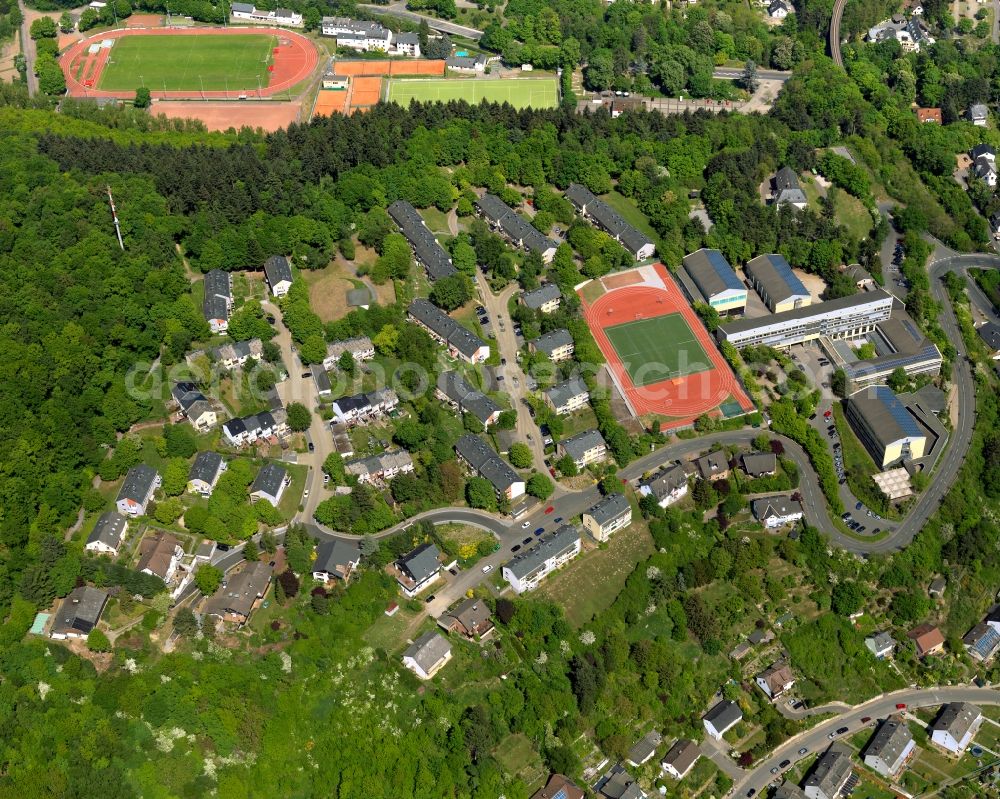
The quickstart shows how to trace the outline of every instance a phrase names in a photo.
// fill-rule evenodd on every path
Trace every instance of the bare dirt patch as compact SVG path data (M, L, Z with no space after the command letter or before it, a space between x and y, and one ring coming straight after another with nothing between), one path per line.
M346 295L354 286L352 282L340 274L340 270L332 271L331 267L314 273L307 273L306 280L309 286L310 305L323 322L335 321L344 317L349 311Z
M282 129L299 120L301 105L299 101L287 102L270 102L252 103L188 101L156 101L151 110L154 116L162 115L170 119L196 119L202 121L210 131L225 131L229 129L247 127L272 132Z

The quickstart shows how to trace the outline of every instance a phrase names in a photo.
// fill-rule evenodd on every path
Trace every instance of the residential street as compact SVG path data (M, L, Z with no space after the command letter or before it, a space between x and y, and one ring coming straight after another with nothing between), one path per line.
M955 686L924 689L907 689L883 696L842 711L838 716L820 723L809 730L794 737L778 748L742 780L736 783L732 795L742 797L751 789L760 794L771 781L781 781L781 774L773 775L769 771L785 759L794 762L812 753L824 750L835 740L842 736L828 737L830 733L846 725L849 731L844 735L852 735L865 726L859 719L870 716L873 721L885 718L897 711L896 704L904 704L909 708L935 706L945 703L963 701L984 705L1000 705L1000 691L990 688L979 688L968 686ZM802 747L808 750L804 755L797 754Z
M20 28L20 38L22 49L26 64L26 77L29 97L37 96L39 89L39 83L34 71L36 56L36 43L30 36L30 24L31 16L23 0L19 0L18 4L22 17L22 22Z
M512 283L498 295L491 293L486 276L480 273L478 283L483 306L487 309L496 338L492 345L498 349L501 357L506 359L506 365L497 367L497 372L505 378L499 389L508 394L518 417L516 431L519 441L531 447L537 470L546 471L543 440L538 427L531 416L525 400L530 394L527 388L526 377L517 359L518 348L516 336L513 331L513 323L508 312L508 303L511 297L520 290L518 283ZM564 490L557 485L557 495Z

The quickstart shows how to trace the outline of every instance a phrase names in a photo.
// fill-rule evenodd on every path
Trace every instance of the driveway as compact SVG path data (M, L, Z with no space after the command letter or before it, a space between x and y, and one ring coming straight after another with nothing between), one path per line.
M878 720L897 712L896 704L904 704L909 708L935 706L946 703L964 701L982 705L1000 705L1000 692L991 688L979 688L968 686L957 686L922 689L907 689L891 694L878 697L867 702L841 711L837 717L820 723L809 730L799 734L777 748L748 775L734 785L733 796L744 797L750 789L761 795L769 782L781 780L781 773L772 776L770 770L786 759L794 762L813 753L825 750L832 742L841 738L835 731L843 727L849 728L845 735L850 735ZM872 722L861 723L862 717L870 717ZM803 747L807 752L799 754Z

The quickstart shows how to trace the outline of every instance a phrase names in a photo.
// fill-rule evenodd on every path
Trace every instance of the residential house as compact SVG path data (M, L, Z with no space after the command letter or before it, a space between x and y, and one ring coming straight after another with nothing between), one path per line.
M421 58L420 38L418 34L409 32L395 33L393 44L393 48L397 54L413 58Z
M217 546L216 542L210 539L205 539L200 543L195 552L194 560L195 564L210 563L217 550Z
M944 651L944 636L938 628L928 623L924 623L912 629L906 636L914 641L917 657L924 657L938 654Z
M590 190L580 184L573 183L567 188L565 195L581 215L588 219L617 241L639 261L652 257L655 251L655 245L647 236L625 220L622 216L609 205L595 196Z
M285 490L291 481L286 470L282 467L273 463L267 463L259 471L250 488L250 500L252 504L260 500L264 500L270 503L276 509Z
M219 334L228 332L228 323L233 301L231 274L219 269L214 269L205 274L203 282L204 291L203 314L210 327L212 333Z
M557 454L559 458L569 456L574 462L577 469L584 469L587 465L607 459L607 445L601 433L594 428L583 432L561 441L557 445Z
M439 579L441 567L440 552L434 543L424 543L409 553L398 559L394 564L395 577L401 588L403 594L409 598L415 597L430 585Z
M755 518L759 521L768 529L773 529L796 522L803 517L803 509L801 503L785 495L775 495L752 500L751 505L751 510Z
M661 760L661 770L678 780L683 779L690 771L700 757L700 751L697 745L689 739L679 739L674 743Z
M583 790L577 786L566 777L560 774L552 774L545 786L532 795L531 799L586 799L586 795Z
M800 787L794 783L786 780L775 789L771 799L806 799L806 795Z
M529 349L533 352L542 352L553 362L560 362L571 358L574 352L574 341L568 330L564 328L560 328L541 335L540 337L529 342Z
M360 52L380 51L388 52L392 44L393 33L376 22L355 20L345 17L323 17L320 26L320 35L336 38L336 47L350 49Z
M604 497L597 503L582 514L582 526L598 541L606 541L614 533L630 525L632 520L632 508L627 498L621 493L613 493Z
M556 384L542 393L548 405L559 415L567 415L585 406L589 400L589 391L585 382L578 375Z
M259 561L245 564L241 571L229 577L211 598L206 603L204 614L241 627L248 621L253 611L264 598L270 583L272 570L267 561Z
M775 454L771 453L760 453L758 454L745 454L741 456L741 464L744 471L750 478L757 478L777 475L777 458Z
M399 404L399 399L395 391L386 388L366 393L342 397L334 401L332 408L334 418L337 423L352 425L364 424L370 421L384 416L397 408Z
M404 652L402 658L403 665L414 673L421 680L431 679L452 657L451 645L443 636L436 632L428 631L415 640Z
M879 42L895 39L900 45L904 52L919 52L922 46L928 46L934 44L934 39L930 35L926 26L917 16L913 16L908 19L899 13L869 29L867 36L868 41Z
M327 347L327 354L323 361L322 365L325 370L329 371L338 367L339 360L344 353L350 353L356 363L371 360L375 357L375 348L371 339L367 335L329 343Z
M550 573L554 571L576 556L581 550L581 538L578 530L570 525L564 524L555 530L540 536L536 546L520 552L502 567L502 575L517 594L532 590Z
M811 772L803 784L803 791L808 799L837 799L853 775L850 754L839 749L830 748L815 763Z
M768 7L768 15L771 19L782 20L786 18L792 9L782 0L773 0Z
M192 493L196 493L206 497L210 496L221 475L227 468L227 464L220 454L210 451L201 451L197 455L189 471L187 486L187 490Z
M274 255L267 259L264 265L265 277L273 296L278 297L286 295L291 286L293 279L290 263L286 256Z
M272 412L265 411L251 416L227 420L222 427L224 437L229 444L236 447L252 444L260 440L265 440L286 435L288 431L287 422L287 415L284 409L277 409Z
M434 305L429 300L418 298L413 300L408 308L408 315L410 319L427 330L436 341L445 345L452 357L461 358L470 363L482 363L490 356L490 346Z
M619 763L606 772L594 786L594 790L601 799L646 799L647 796L629 772Z
M441 373L438 379L435 394L439 398L461 413L469 413L476 417L487 428L496 422L501 412L500 406L482 392L475 389L467 383L458 371L446 371Z
M141 572L160 578L166 584L171 583L176 575L184 551L178 538L166 532L160 532L142 539L139 546L139 559L135 569Z
M50 633L52 638L62 640L70 638L86 638L97 625L110 595L104 590L88 586L82 586L73 590L61 603L55 617Z
M318 397L322 399L328 397L332 394L332 387L327 370L317 364L312 366L312 376L316 389Z
M994 608L987 614L985 618L971 629L962 639L966 650L973 659L980 662L988 662L994 657L1000 647L1000 608Z
M775 663L756 677L756 683L772 702L777 699L792 688L795 683L795 678L789 666L784 663Z
M711 482L714 481L727 479L730 473L730 468L725 451L720 450L711 452L695 461L695 465L700 477Z
M744 267L744 271L752 286L773 314L794 310L809 306L812 302L812 297L801 281L796 275L782 254L764 254L751 259ZM762 320L767 323L770 319L766 317Z
M155 491L161 484L161 477L155 469L145 464L140 464L129 470L119 491L116 500L117 509L123 516L136 517L143 515Z
M957 702L944 705L931 727L931 741L949 753L957 756L963 754L971 743L983 721L983 715L979 706L966 702Z
M387 211L409 243L417 261L423 265L432 281L458 274L447 251L442 247L413 206L405 200L397 200L390 205Z
M720 314L741 313L745 310L748 293L746 287L719 250L703 248L683 257L684 270L692 280L700 293L703 300Z
M437 620L440 627L449 632L454 632L471 640L484 638L490 634L494 628L489 607L482 599L474 598L466 598L450 609Z
M313 563L312 572L314 579L325 583L329 583L337 580L347 582L359 565L361 557L360 549L357 544L340 539L320 542L316 549L316 557Z
M639 493L644 496L650 495L654 497L661 508L667 507L687 495L688 491L688 480L687 475L683 467L679 465L674 465L665 469L649 479L639 482Z
M483 74L488 63L488 57L482 53L475 56L451 56L446 59L446 68L453 71L471 74Z
M250 340L224 344L212 351L215 361L223 368L230 371L238 367L242 367L250 360L260 361L263 356L263 343L258 337Z
M797 175L790 167L786 166L779 169L772 180L772 192L771 196L772 202L776 205L788 204L800 210L806 208L808 203L805 195L801 188Z
M1000 360L1000 326L992 322L988 322L977 328L977 332L987 347L990 352L990 357L994 360Z
M217 414L211 403L204 395L196 384L191 382L179 382L174 385L171 392L173 400L177 403L180 412L198 432L206 432L217 424Z
M991 188L996 188L998 176L996 160L996 150L988 144L978 144L968 152L972 161L971 170L976 177L983 181Z
M939 125L943 124L943 116L941 107L917 107L916 112L917 118L919 123L930 123Z
M512 500L524 495L526 485L524 479L479 436L474 434L465 434L456 443L454 448L459 459L476 475L486 479L492 484L497 496Z
M108 511L100 516L95 526L88 537L85 547L85 551L101 554L116 556L128 529L128 519L115 511Z
M626 756L626 761L631 765L637 768L651 759L662 741L662 736L658 731L654 730L648 733L639 740L628 752Z
M557 285L553 283L546 283L531 291L526 291L521 294L520 301L526 308L548 314L553 312L559 308L562 297L561 293Z
M540 255L544 263L550 263L555 255L557 243L543 234L525 220L498 197L491 194L486 194L476 202L475 206L479 215L485 219L493 229L497 231L515 246ZM455 59L447 59L448 68L453 68L452 63Z
M896 642L888 632L880 631L865 638L865 645L872 653L876 658L881 659L891 658L895 652Z
M359 483L383 483L401 474L409 474L414 472L414 466L410 453L404 450L397 449L366 457L345 462L345 473L356 476Z
M969 106L967 113L968 120L971 121L973 125L983 127L988 126L989 111L987 105L980 103L976 103Z
M723 734L743 720L742 711L736 703L730 700L722 700L710 709L703 718L703 724L708 734L717 740L722 740Z
M899 715L891 715L882 723L862 752L863 763L887 779L894 779L914 752L916 747L915 741L905 720Z

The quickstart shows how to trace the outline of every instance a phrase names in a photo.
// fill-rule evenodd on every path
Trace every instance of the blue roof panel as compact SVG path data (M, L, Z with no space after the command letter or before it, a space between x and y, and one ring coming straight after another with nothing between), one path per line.
M914 419L892 391L887 386L874 386L875 398L881 402L906 436L918 437L924 435Z
M716 250L707 250L706 253L708 260L716 273L723 282L727 289L736 290L743 290L744 286L738 278L730 265L720 251Z
M767 256L778 275L782 278L793 294L809 295L809 293L799 278L795 275L786 259L780 254L771 254Z

